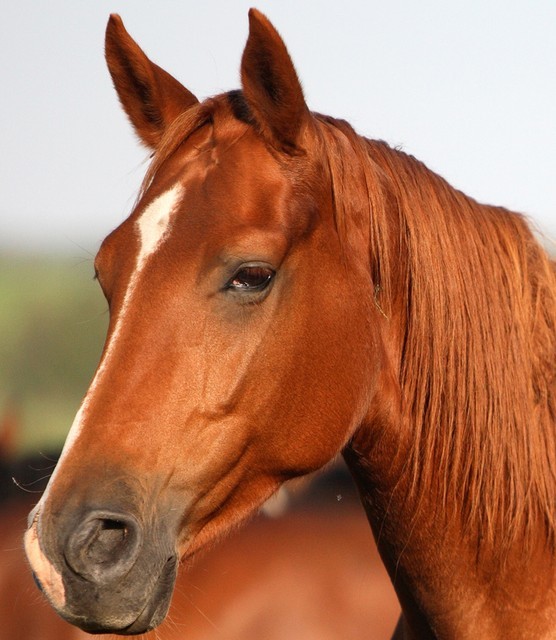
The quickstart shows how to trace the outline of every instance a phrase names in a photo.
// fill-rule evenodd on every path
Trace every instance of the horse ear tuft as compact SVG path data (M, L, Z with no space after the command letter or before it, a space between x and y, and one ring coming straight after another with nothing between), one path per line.
M291 153L299 149L302 128L309 118L309 112L305 102L301 85L285 45L279 34L267 18L257 10L251 9L249 13L249 35L243 55L241 67L241 75L244 96L262 134L270 144L284 151Z
M142 142L151 149L156 148L164 132L175 118L197 102L197 98L169 74L151 61L127 32L120 17L115 14L111 14L106 30L105 51L108 67L121 103Z

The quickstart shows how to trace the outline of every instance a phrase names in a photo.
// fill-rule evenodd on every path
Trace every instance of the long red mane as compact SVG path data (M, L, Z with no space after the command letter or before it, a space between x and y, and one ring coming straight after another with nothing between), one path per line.
M403 410L414 446L406 468L412 479L413 497L434 492L440 512L455 504L465 530L478 529L482 540L504 539L508 545L520 538L525 544L535 527L545 527L547 544L556 547L554 500L556 493L556 396L556 269L533 235L524 217L500 207L481 205L454 188L410 155L357 135L348 123L313 113L320 148L309 150L326 169L332 186L337 228L346 252L351 249L353 235L367 235L374 280L375 303L386 317L398 323L397 372L401 383ZM166 160L194 130L209 123L224 127L233 113L249 123L249 115L239 93L233 92L201 103L178 118L162 140L145 179L147 187Z
M343 220L339 227L354 227L348 217L367 215L376 300L386 316L399 322L398 374L402 389L403 410L414 446L406 471L412 475L413 496L436 494L439 512L456 504L466 531L478 527L480 539L502 539L508 544L520 538L525 544L536 527L545 528L547 544L555 548L556 446L556 282L555 267L534 237L524 217L501 208L482 205L456 190L414 158L378 142L358 137L346 123L320 117L323 147L333 179L337 213Z
M407 465L415 495L436 491L440 511L449 503L457 505L467 529L478 523L481 537L492 540L494 532L503 532L508 544L522 535L526 540L529 526L541 524L546 530L547 541L554 547L556 532L553 498L556 493L556 445L554 388L556 373L556 268L539 245L523 217L499 207L481 205L457 190L414 158L379 141L370 141L356 134L347 123L316 114L315 119L322 145L318 151L332 183L338 230L348 252L353 234L368 233L370 259L373 266L375 301L385 316L399 320L398 371L402 387L403 410L414 440L413 454ZM146 179L147 185L167 158L192 131L217 118L223 102L217 99L201 104L178 119L161 144Z

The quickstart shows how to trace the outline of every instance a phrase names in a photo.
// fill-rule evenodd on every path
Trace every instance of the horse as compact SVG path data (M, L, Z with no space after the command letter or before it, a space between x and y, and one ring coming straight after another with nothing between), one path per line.
M253 521L220 544L206 551L193 566L184 566L178 575L168 616L161 626L143 636L145 640L247 640L305 640L367 637L371 640L385 640L400 610L375 547L368 534L364 516L357 507L357 494L346 469L338 464L321 475L289 490L285 500L280 494L278 504L267 505ZM0 425L0 491L0 495L11 494L0 502L0 640L83 640L92 637L59 617L34 588L31 572L27 571L21 537L25 529L26 514L42 491L59 455L56 451L37 455L18 455L16 444L21 432L21 421L17 413L8 406Z
M185 567L179 572L167 619L154 631L142 636L146 640L250 640L288 640L294 636L297 640L336 640L342 638L386 640L399 611L395 597L361 514L350 497L350 492L342 488L341 501L325 499L323 490L315 487L304 497L295 499L293 507L277 517L261 516L205 553L192 567ZM0 640L85 640L89 635L60 618L34 588L31 573L26 571L24 554L20 542L26 515L34 496L21 492L19 496L0 506ZM27 460L27 476L33 476L32 470L45 469L45 459Z
M553 638L556 634L555 518L556 472L556 269L521 214L472 200L407 153L358 135L347 122L310 111L283 39L263 13L250 10L248 36L241 62L241 88L199 102L193 93L148 58L114 14L106 31L106 59L119 99L138 136L154 154L131 216L105 238L95 259L95 272L110 307L110 322L99 366L73 423L59 463L40 502L30 514L24 545L34 574L49 602L68 622L97 633L139 634L155 627L165 618L180 557L185 564L252 515L285 481L320 469L341 452L357 484L362 504L402 609L394 638Z
M335 484L326 491L317 485L306 495L294 499L291 508L276 517L261 515L219 544L206 551L192 566L183 566L178 575L168 616L157 629L144 635L144 640L276 640L337 640L341 638L386 640L399 612L396 599L375 547L368 533L365 520L349 490L342 488L341 500L337 502ZM31 573L27 569L21 541L27 514L35 495L21 492L19 496L0 506L0 640L85 640L91 636L58 616L34 587ZM37 470L51 466L42 458L27 460L27 477L37 476Z

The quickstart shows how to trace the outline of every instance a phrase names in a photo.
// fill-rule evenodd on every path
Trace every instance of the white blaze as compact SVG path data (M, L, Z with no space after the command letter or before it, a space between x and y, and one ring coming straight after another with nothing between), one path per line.
M79 436L90 402L90 397L101 381L114 350L113 346L116 342L142 271L148 260L162 244L170 229L171 219L183 195L183 185L177 184L151 202L136 221L135 226L140 242L134 270L129 281L124 300L101 362L87 393L76 415L65 442L60 460L45 492L36 508L34 520L26 535L25 544L28 557L32 567L55 606L62 607L65 600L64 588L61 577L42 552L39 544L37 526L42 503L46 498L48 491L63 460Z
M139 233L141 242L137 262L135 276L141 271L149 256L155 252L162 242L170 225L171 216L180 200L183 192L183 186L178 184L154 200L145 210L136 223Z
M48 560L42 552L38 539L37 522L35 517L31 526L26 532L24 538L25 549L30 564L36 576L45 592L52 603L56 608L61 609L65 604L65 590L61 575Z
M150 203L135 223L135 227L139 235L140 243L134 271L131 276L116 323L95 376L77 413L67 436L57 470L60 466L63 457L69 450L79 435L89 403L89 399L101 380L113 352L113 346L116 342L118 337L142 270L146 264L149 257L153 255L163 241L170 228L171 218L181 200L183 193L183 186L178 183ZM49 486L53 479L55 474L53 474Z

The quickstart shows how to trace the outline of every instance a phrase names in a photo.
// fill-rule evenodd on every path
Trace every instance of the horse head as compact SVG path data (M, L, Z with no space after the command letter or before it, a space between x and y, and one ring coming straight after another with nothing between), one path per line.
M361 219L339 221L333 195L335 185L321 149L325 143L305 102L298 78L281 37L264 16L252 9L249 35L241 65L242 89L201 102L170 75L148 59L115 15L109 20L106 37L107 62L121 102L142 142L155 153L133 213L104 240L95 261L95 271L110 308L110 324L100 363L70 431L61 460L40 503L32 513L25 547L37 580L57 611L68 620L92 632L140 633L157 625L167 612L179 559L190 557L251 514L286 480L321 468L342 450L359 426L377 415L376 390L384 387L386 348L381 332L383 317L375 302L369 257L369 228ZM343 243L340 225L352 225L349 244Z

